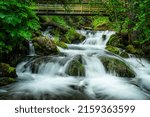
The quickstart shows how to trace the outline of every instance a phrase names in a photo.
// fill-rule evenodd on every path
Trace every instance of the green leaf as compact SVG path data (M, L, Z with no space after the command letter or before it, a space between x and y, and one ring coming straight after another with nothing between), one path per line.
M21 29L23 30L19 30L18 35L19 33L19 36L25 39L30 39L32 35L29 31L25 30Z
M14 26L18 24L19 23L21 23L21 19L20 19L14 15L8 15L6 16L4 21L9 24L12 24Z
M2 18L2 19L6 17L6 15L4 13L0 12L0 18Z
M36 21L38 20L33 19L27 22L27 26L34 30L36 30L40 27L38 22Z
M27 18L28 16L28 14L24 12L19 12L18 15L23 18Z

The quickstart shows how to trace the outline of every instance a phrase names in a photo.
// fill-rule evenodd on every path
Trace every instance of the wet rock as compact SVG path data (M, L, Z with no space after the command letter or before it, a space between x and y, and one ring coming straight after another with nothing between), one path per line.
M136 54L137 52L137 51L134 47L133 45L129 45L126 47L126 51L132 54Z
M68 29L68 30L65 34L65 36L64 34L61 40L62 41L66 43L81 43L84 39L85 41L85 36L81 35L82 34L77 33L75 29L71 28L72 29Z
M63 48L68 48L68 45L67 47L66 43L63 42L58 40L54 40L55 44L60 47Z
M15 82L16 79L15 78L17 77L16 70L13 66L12 68L9 64L4 63L0 63L0 86L8 85L9 84L13 82Z
M120 77L126 77L131 78L135 77L135 72L128 66L130 65L128 65L123 61L119 60L119 59L106 56L101 56L100 59L104 66L107 72Z
M129 56L127 52L123 51L120 53L121 58L122 57L125 58L129 58Z
M108 47L107 45L105 49L108 50L108 51L113 53L119 55L124 58L129 58L129 57L128 53L124 51L119 48L112 46L109 45Z
M49 39L51 38L45 37L39 36L41 37L35 37L33 40L33 44L35 48L36 54L41 55L45 55L58 54L59 52L59 51L56 46L56 44L52 41L54 40Z
M16 79L15 78L7 77L0 77L0 86L3 86L16 82Z
M82 59L81 56L76 56L68 65L66 70L66 74L70 75L71 76L85 76L85 69L82 63Z
M108 24L109 23L106 23L99 25L93 30L99 31L110 30L110 28Z
M107 43L107 46L111 46L121 48L125 48L122 42L122 41L121 37L117 34L113 34L115 35L112 35Z
M12 67L8 64L4 63L0 63L0 77L15 77L13 78L17 77L16 73L16 69L13 67Z
M104 48L111 52L115 54L118 54L119 56L120 52L120 49L116 47L112 46L106 46L106 48Z
M82 35L76 32L75 32L73 36L73 37L70 38L72 44L73 43L79 43L85 40L85 36Z

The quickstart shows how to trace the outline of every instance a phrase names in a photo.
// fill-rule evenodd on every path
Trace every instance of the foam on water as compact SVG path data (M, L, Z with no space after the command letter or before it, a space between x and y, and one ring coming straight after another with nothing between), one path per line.
M109 53L105 51L106 43L108 42L109 38L115 32L111 31L95 31L97 32L81 30L76 32L78 32L86 37L85 41L79 44L68 44L68 49L63 49L59 47L60 52L61 52L60 56L54 57L55 56L36 59L38 56L34 58L21 62L16 68L18 76L18 82L0 89L0 98L3 99L3 97L10 99L69 99L65 97L69 97L71 99L150 99L150 63L144 59L132 58L126 59L113 55L114 54L109 55ZM132 79L118 77L113 74L106 72L104 67L99 58L99 55L104 55L114 57L120 60L124 60L136 73L136 77ZM85 76L70 76L65 72L69 68L68 66L77 56L80 58L83 65L85 69Z

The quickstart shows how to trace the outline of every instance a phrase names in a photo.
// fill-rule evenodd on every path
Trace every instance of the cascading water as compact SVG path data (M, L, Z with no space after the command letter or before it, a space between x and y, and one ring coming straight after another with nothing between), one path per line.
M29 56L34 56L35 54L36 56L35 51L32 41L29 41Z
M131 58L125 59L111 53L105 50L106 44L110 36L115 33L112 31L95 31L97 32L81 30L76 32L83 34L85 37L86 35L86 40L79 44L68 44L68 49L63 49L59 47L61 54L58 56L48 56L42 57L38 56L34 57L31 57L25 61L24 61L17 66L18 82L3 88L3 92L0 93L0 99L150 99L150 78L149 80L150 74L150 65L145 59ZM115 58L122 61L130 67L135 73L135 78L123 78L119 76L112 72L107 72L105 67L100 58L105 57Z

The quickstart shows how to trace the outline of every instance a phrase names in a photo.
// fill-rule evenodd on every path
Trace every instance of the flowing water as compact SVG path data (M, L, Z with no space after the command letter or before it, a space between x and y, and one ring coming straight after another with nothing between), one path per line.
M35 56L35 54L36 56L35 51L32 41L29 41L29 56Z
M110 36L115 33L111 31L91 31L79 30L78 33L80 33L86 37L86 40L79 44L68 44L68 49L63 49L58 47L60 51L60 55L54 56L29 56L22 62L17 66L18 82L7 86L2 88L0 95L0 99L150 99L150 66L149 62L143 59L139 59L134 57L131 57L127 59L121 57L113 54L105 50L106 44ZM99 58L99 57L103 56L108 56L123 61L133 69L135 73L135 78L123 78L118 76L114 73L108 73L105 68L105 67ZM71 75L67 72L71 69L71 65L74 60L78 60L83 66L86 72L82 73L76 67L76 75ZM30 54L36 54L31 52ZM29 51L33 51L32 49Z

